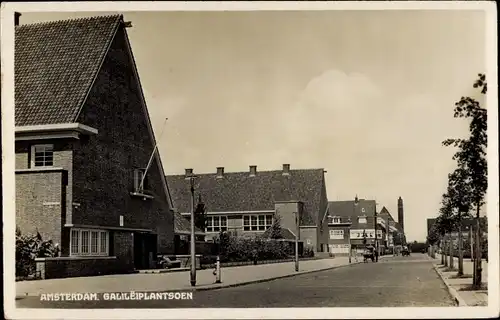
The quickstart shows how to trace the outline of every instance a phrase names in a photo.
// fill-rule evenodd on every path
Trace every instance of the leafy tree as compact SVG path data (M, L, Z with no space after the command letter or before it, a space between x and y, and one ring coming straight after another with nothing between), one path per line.
M484 205L484 199L487 189L487 162L486 158L487 140L487 111L476 99L469 97L461 97L460 101L455 104L454 115L455 118L465 118L469 121L469 132L470 136L466 139L448 139L443 142L443 146L452 146L458 149L453 158L457 161L459 167L466 171L469 176L470 190L470 199L471 205L476 209L477 228L476 233L476 251L474 283L475 286L480 286L481 282L481 234L479 216L481 207ZM484 97L487 92L487 83L485 74L479 74L477 79L473 85L474 88L478 88Z
M448 176L448 182L447 195L452 211L452 218L455 225L458 230L458 254L459 262L458 275L463 276L463 249L462 226L463 219L470 218L471 198L470 200L471 190L470 177L465 169L460 167Z
M445 238L448 233L448 241L444 240L444 245L448 246L450 261L450 267L453 267L453 257L452 259L453 254L452 249L453 249L451 239L451 233L454 229L455 225L452 202L449 194L445 193L442 197L440 212L440 217L439 222L441 226L441 230ZM446 250L443 251L446 252ZM444 264L447 265L447 263Z
M207 223L206 212L205 204L203 202L201 196L201 194L199 194L198 201L194 212L195 226L203 231L206 230Z
M270 233L269 237L272 239L282 239L284 238L282 233L281 222L281 215L280 217L277 213L274 217L274 219L273 223L270 228Z

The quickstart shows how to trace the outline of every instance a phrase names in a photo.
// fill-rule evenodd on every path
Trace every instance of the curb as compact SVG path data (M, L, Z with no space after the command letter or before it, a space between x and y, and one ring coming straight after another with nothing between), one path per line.
M350 264L341 265L319 269L313 270L304 271L300 271L295 273L277 276L272 277L263 279L253 280L230 284L219 284L215 285L213 284L205 285L205 287L184 288L180 289L164 290L138 290L134 292L190 292L205 291L236 287L252 284L267 282L279 279L287 278L311 273L324 271L331 270L344 267L349 267L356 264L360 264L361 260L357 262L353 262ZM19 300L23 299L27 297L36 297L40 295L36 294L27 294L25 295L16 295L15 300Z
M279 279L282 279L311 273L324 271L331 270L339 268L346 267L361 263L362 262L353 262L350 264L342 265L330 267L314 270L304 271L300 271L296 273L289 274L277 276L272 277L263 279L256 280L252 280L231 284L226 285L222 284L216 286L187 289L169 290L172 291L206 291L219 289L237 287L252 284L267 282Z
M458 307L463 307L467 306L466 302L461 298L456 289L455 289L446 281L443 273L439 271L436 264L434 264L433 267L436 272L439 276L440 278L447 288L449 293L454 300Z

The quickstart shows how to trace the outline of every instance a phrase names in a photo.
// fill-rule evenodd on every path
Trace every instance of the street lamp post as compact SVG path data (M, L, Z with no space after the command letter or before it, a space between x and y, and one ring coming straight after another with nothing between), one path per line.
M191 205L191 217L190 221L191 225L191 230L190 253L191 257L190 276L190 280L191 286L195 286L196 284L196 266L195 243L195 219L194 214L195 210L194 197L194 180L194 176L190 177Z
M377 235L377 219L378 219L376 210L375 208L374 217L374 227L375 233L374 237L375 241L375 257L377 263L378 261L379 249Z
M298 212L295 212L296 227L295 244L295 271L298 272L299 270L299 242L298 244L299 236L299 231L300 233L299 224L299 219Z
M349 225L348 226L348 243L349 247L348 254L349 263L351 263L352 249L351 239L350 234L351 227L352 221L351 223L351 219L349 216L348 221Z

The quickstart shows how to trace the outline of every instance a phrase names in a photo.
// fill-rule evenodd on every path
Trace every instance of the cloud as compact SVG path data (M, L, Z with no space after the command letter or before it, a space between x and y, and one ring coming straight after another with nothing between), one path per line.
M358 73L347 74L341 71L332 69L327 71L311 80L300 95L298 106L302 108L324 110L342 110L354 108L359 110L365 108L367 104L367 100L381 96L381 91L369 78L362 74Z

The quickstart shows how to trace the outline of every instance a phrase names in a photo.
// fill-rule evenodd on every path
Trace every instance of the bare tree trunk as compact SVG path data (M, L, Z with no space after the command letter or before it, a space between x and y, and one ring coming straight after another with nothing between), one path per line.
M470 256L471 261L474 261L474 235L473 237L474 231L474 227L472 226L470 226L469 232L470 246L470 250L471 258ZM475 275L475 271L474 269L474 273Z
M441 255L441 265L445 265L445 258L444 241L444 237L441 237L440 243Z
M477 205L476 220L476 240L475 271L475 277L473 282L474 286L479 287L481 286L482 278L482 271L481 254L482 256L481 247L481 238L480 217L480 208L479 201Z
M462 247L463 245L462 232L461 219L459 214L459 218L458 223L459 223L458 228L458 238L459 236L458 243L458 275L461 276L463 275L463 251Z
M449 251L450 258L450 262L449 266L451 270L452 269L454 268L454 258L453 253L454 255L453 244L453 240L452 233L450 233Z
M449 252L448 241L448 235L445 235L445 237L443 249L444 263L445 267L449 266L448 265L448 256L447 258Z

